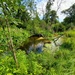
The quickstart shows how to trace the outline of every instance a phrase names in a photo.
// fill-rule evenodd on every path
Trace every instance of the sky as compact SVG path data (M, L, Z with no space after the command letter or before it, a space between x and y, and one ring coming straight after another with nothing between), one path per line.
M75 3L75 0L62 0L61 6L60 4L59 10L57 5L61 3L60 2L61 0L55 0L53 6L52 5L52 10L56 10L57 11L57 15L59 16L59 21L62 22L63 20L66 16L67 15L62 14L61 11L62 11L69 8L71 6L73 6L71 5ZM37 4L37 11L39 14L39 15L41 19L43 15L46 11L45 12L45 7L47 3L48 0L39 0L39 2ZM57 10L58 9L58 12Z

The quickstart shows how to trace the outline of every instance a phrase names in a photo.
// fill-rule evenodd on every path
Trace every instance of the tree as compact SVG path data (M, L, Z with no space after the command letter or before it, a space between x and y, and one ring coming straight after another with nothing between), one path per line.
M52 26L53 24L57 23L57 17L58 19L57 12L55 10L51 10L51 6L54 4L52 3L56 0L48 0L46 7L46 12L43 19L44 19L48 26L47 25L47 29L52 31L53 33Z
M10 25L15 25L20 28L26 28L28 23L29 23L29 19L30 21L33 16L34 13L35 15L36 9L36 5L34 1L35 0L12 0L10 1L1 1L0 6L2 9L2 13L0 14L8 14L9 12L9 16L12 18L11 21Z
M52 3L53 5L54 0L48 0L46 7L46 12L43 18L46 22L47 23L51 22L50 21L51 9Z
M63 13L67 15L67 16L64 20L65 23L69 24L70 23L74 23L75 25L75 2L71 7L61 12Z
M29 13L28 13L26 8L24 8L26 7L21 5L18 10L16 16L15 14L15 19L19 19L21 21L19 22L18 23L17 27L20 28L21 28L25 29L27 26L27 24L31 18Z
M33 19L36 15L36 10L37 12L36 6L37 0L23 0L22 2L24 6L25 6L27 10L30 15L31 19Z
M34 18L30 21L30 25L29 23L27 27L28 31L30 31L30 33L34 34L39 33L40 29L39 31L40 27L40 19L37 13L36 14L35 18Z
M66 2L64 1L66 0L57 0L57 7L56 12L58 12L61 7L62 3Z
M0 15L1 19L0 18L1 22L3 29L6 27L8 31L7 37L6 37L8 42L8 46L7 44L9 50L11 50L13 55L13 57L15 61L17 68L18 66L18 62L16 56L15 48L14 47L13 40L11 36L11 30L10 29L11 25L17 25L15 26L20 25L21 25L22 28L22 25L25 25L28 21L30 18L30 16L27 10L26 6L24 6L23 1L24 0L9 0L11 1L5 0L6 1L2 0L0 2L0 7L2 10ZM3 21L5 23L3 24ZM2 25L4 25L6 25L4 26ZM32 7L32 4L31 5ZM29 7L30 7L30 6L29 5ZM23 26L23 27L24 27L25 26Z
M10 28L10 23L13 18L13 16L11 12L11 6L10 5L12 4L10 4L12 1L1 1L1 4L0 5L2 9L2 13L6 27L7 27L8 33L6 38L8 39L8 49L12 51L13 57L15 61L17 69L18 67L18 62L16 57L16 53L14 48L13 41L11 35L10 31L11 33ZM13 2L14 2L15 1L13 1ZM1 17L2 17L2 16L1 15Z
M51 24L53 24L57 22L57 18L58 18L57 14L55 10L53 10L51 11L50 20Z

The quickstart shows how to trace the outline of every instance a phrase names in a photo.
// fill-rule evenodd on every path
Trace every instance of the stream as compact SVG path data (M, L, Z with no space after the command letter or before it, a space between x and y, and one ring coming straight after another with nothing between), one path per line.
M50 44L45 44L46 49L51 50L53 52L59 50L59 47L63 44L64 40L64 36L60 36L58 37L54 37L54 38L51 42Z

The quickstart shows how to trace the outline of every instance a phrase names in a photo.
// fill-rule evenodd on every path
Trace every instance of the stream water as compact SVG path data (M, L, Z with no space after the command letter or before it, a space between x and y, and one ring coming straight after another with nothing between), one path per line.
M53 52L54 51L55 51L59 50L59 47L63 44L64 40L64 36L59 36L61 37L55 37L51 42L51 44L46 44L45 47Z

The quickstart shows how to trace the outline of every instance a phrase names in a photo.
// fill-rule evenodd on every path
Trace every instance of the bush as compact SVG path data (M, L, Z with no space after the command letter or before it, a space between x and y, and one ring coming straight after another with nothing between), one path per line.
M75 68L73 67L75 67L74 62L75 64L75 54L69 50L67 49L68 50L64 49L64 50L62 49L53 54L49 51L45 51L39 54L37 52L36 54L33 52L32 52L28 55L26 55L24 51L18 50L17 53L18 64L19 66L17 70L15 64L15 63L12 56L11 57L11 53L8 53L6 56L4 53L4 55L0 57L1 61L0 59L0 75L64 75L69 74L74 75Z
M10 32L13 42L13 43L16 48L16 50L18 46L30 36L28 35L30 35L28 31L21 29L19 29L15 27L16 28L10 28L11 30L11 34ZM7 50L8 46L9 39L8 38L8 34L9 36L7 29L7 27L4 32L1 28L0 31L0 37L1 35L0 40L1 38L0 43L0 49L5 50L3 51Z
M68 31L64 33L66 34L64 35L66 35L64 39L64 42L61 47L64 48L68 49L69 50L73 50L75 47L75 41L74 43L75 39L75 32L73 31Z
M65 32L66 37L75 37L75 30L70 30L68 31Z
M59 51L54 52L56 53L51 53L51 51L47 49L46 49L41 53L37 53L31 52L31 53L27 55L24 51L18 50L16 50L16 52L18 63L18 68L16 68L16 65L13 57L12 52L8 51L6 51L7 45L7 41L5 40L7 40L4 34L4 31L2 30L0 30L0 36L1 34L0 40L1 38L0 43L0 45L3 44L5 45L1 46L0 47L0 75L74 75L75 73L75 44L74 31L72 34L69 32L65 32L67 33L72 37L66 36L64 39L65 42L64 42ZM25 30L14 28L16 29L15 31L12 27L11 32L12 30L11 34L13 39L13 43L14 42L16 49L20 43L21 42L25 40L30 34ZM5 33L7 33L7 30L5 30ZM49 36L51 35L50 33Z
M63 32L65 29L64 25L60 24L61 23L57 23L53 25L52 28L54 32Z
M62 45L61 47L64 48L71 50L75 49L73 48L75 44L74 41L73 43L71 38L67 38L66 40L65 38L65 41Z

